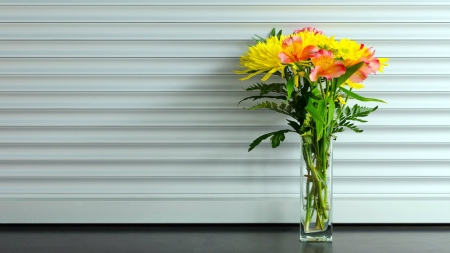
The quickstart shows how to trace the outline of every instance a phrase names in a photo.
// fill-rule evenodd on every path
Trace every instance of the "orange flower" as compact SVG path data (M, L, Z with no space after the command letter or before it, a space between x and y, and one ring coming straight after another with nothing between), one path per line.
M297 36L290 36L283 41L282 46L282 52L278 54L280 60L284 63L288 63L299 62L305 60L314 56L314 54L318 52L318 47L314 45L304 45L302 38Z
M310 77L311 81L317 81L319 76L322 76L328 79L334 78L338 77L342 75L347 71L344 65L341 61L335 60L333 55L331 51L322 49L317 52L315 56L310 59L315 67L311 72Z

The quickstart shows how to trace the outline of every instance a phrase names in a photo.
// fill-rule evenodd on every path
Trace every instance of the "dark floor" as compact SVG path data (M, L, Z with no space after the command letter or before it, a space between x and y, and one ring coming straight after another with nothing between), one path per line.
M279 253L291 252L324 253L330 252L339 253L359 253L366 252L389 253L404 252L437 253L450 252L450 225L338 225L334 226L333 243L299 243L299 225L0 225L0 253L43 252L84 252L108 253L121 252L133 253L144 252L179 252L186 253L195 252L232 253L236 252Z

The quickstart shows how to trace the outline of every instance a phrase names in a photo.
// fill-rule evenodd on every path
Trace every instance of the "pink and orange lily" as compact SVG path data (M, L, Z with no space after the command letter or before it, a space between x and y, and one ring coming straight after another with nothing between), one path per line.
M278 55L282 63L286 63L284 64L299 62L306 60L314 56L319 50L318 46L312 45L304 45L302 38L294 35L292 35L284 40L282 43L282 51Z
M312 64L313 62L314 68L310 74L310 81L317 81L320 76L327 78L329 80L338 77L342 75L347 71L342 61L338 60L335 60L332 52L328 50L320 49L311 59Z

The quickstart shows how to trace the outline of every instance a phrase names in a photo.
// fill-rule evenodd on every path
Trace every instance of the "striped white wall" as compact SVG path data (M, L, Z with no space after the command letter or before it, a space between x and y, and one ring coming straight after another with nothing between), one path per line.
M282 116L267 111L244 111L236 102L250 94L241 88L252 83L238 81L232 70L237 68L238 58L247 48L254 34L264 36L274 27L289 32L305 26L313 26L339 38L344 36L375 47L378 56L391 58L384 75L370 77L362 94L389 102L370 117L363 134L343 133L335 144L334 221L338 223L450 223L450 107L450 32L450 2L445 0L381 1L371 4L352 0L343 5L330 0L307 2L288 0L273 1L161 0L79 0L1 0L0 9L0 223L299 223L299 136L291 135L278 149L271 149L267 143L247 154L248 144L258 135L287 126Z

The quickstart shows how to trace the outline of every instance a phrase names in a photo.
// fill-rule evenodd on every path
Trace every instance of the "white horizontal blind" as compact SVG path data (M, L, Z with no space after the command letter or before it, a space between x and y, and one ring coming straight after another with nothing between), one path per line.
M364 134L342 133L335 144L334 221L349 223L402 223L449 222L450 204L450 89L447 81L450 74L450 33L450 3L446 1L379 1L375 4L349 0L344 4L323 0L305 5L297 1L285 0L275 3L266 0L236 1L194 0L134 1L98 0L83 1L55 0L2 0L0 4L0 202L0 221L7 223L299 223L299 136L289 135L279 148L273 150L267 142L247 154L248 144L261 134L286 127L283 116L265 111L246 111L236 103L251 93L241 90L252 83L238 81L232 70L237 68L239 56L246 51L254 34L264 36L274 27L289 32L307 26L313 26L339 38L346 37L374 47L378 56L391 58L384 75L370 76L360 94L388 101L363 124Z

